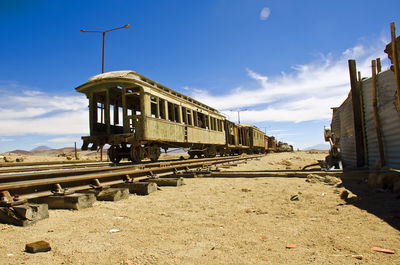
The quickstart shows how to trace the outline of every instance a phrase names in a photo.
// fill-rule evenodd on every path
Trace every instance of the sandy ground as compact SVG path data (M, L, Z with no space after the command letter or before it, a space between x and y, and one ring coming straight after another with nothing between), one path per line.
M117 202L96 202L94 207L79 211L51 210L49 219L43 220L29 227L17 227L0 224L0 264L400 264L400 237L399 228L400 212L398 194L372 191L363 181L349 179L335 185L328 185L321 181L308 182L303 178L268 177L264 178L207 178L185 179L186 185L179 187L162 187L160 191L147 196L130 195L129 199ZM261 170L299 168L326 156L325 152L295 152L268 155L260 159L228 170ZM24 252L25 244L44 239L51 244L52 250L45 253L29 254ZM371 251L374 246L395 250L395 254L388 254ZM350 192L349 200L341 200L340 193L346 189ZM297 248L287 249L286 244L296 244ZM294 195L298 195L299 201L289 200Z

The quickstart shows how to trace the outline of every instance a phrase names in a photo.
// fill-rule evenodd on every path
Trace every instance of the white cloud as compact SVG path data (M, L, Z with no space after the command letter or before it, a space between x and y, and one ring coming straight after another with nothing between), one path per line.
M268 7L264 7L261 11L260 14L260 18L261 20L265 20L270 16L271 12L269 8Z
M358 45L345 51L336 58L331 54L325 56L321 55L319 59L306 64L292 66L293 72L285 73L275 77L269 77L246 68L249 77L257 82L257 87L239 86L224 95L212 95L207 91L194 89L191 96L196 99L220 110L230 118L237 117L237 110L241 110L240 115L241 121L249 123L253 122L276 121L299 122L318 120L327 120L331 118L332 112L330 108L339 106L346 98L350 90L348 66L348 59L357 59L357 69L362 72L364 76L370 76L370 71L371 60L380 57L383 64L387 63L387 57L383 52L385 41L383 40L371 46Z
M36 90L29 90L24 86L18 87L16 83L12 83L13 90L0 90L0 98L3 98L0 102L0 136L13 136L31 134L58 135L81 134L88 134L88 112L87 107L88 103L86 98L82 95L63 96L57 95L52 95ZM24 91L21 93L21 87Z
M48 142L57 143L68 143L70 144L76 142L80 142L81 138L79 137L57 137L59 138L55 138L48 140Z
M7 138L0 138L0 142L11 142L15 141L15 139Z

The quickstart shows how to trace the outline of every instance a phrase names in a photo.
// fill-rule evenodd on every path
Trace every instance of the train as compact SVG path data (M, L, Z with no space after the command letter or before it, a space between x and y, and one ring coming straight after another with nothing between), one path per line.
M210 157L248 153L252 154L265 153L271 151L280 151L275 139L267 136L257 127L245 124L236 124L228 120L217 110L190 97L173 90L131 70L125 71L116 71L99 74L92 77L85 83L77 87L76 91L85 94L89 102L89 118L90 136L82 136L82 150L96 150L106 144L110 145L107 154L111 162L118 163L125 158L137 163L146 158L156 162L161 154L161 148L166 151L170 148L186 148L190 158L199 157Z

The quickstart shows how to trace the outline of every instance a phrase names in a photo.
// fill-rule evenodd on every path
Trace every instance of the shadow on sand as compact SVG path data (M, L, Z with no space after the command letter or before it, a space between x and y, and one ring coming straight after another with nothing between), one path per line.
M387 191L380 189L369 187L366 181L366 177L354 178L346 177L345 173L342 179L342 184L346 189L350 191L358 197L355 197L346 199L346 203L353 205L359 208L367 211L372 214L373 214L389 224L396 229L400 231L400 194Z

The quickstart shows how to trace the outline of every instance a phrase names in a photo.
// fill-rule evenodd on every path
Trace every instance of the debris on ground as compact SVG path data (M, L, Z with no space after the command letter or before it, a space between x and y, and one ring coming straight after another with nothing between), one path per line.
M307 174L306 182L313 183L322 182L328 185L335 185L341 182L341 181L339 178L327 175L323 176L322 176L315 174L309 174L308 176Z
M264 236L260 236L259 239L260 241L264 241L268 238L267 237L263 235Z
M296 194L296 195L291 196L290 200L293 201L299 201L299 195Z
M373 251L380 252L388 254L394 254L395 252L395 251L388 249L386 249L378 247L372 247L371 250Z
M46 252L51 250L50 244L47 242L42 240L42 241L33 242L33 243L26 244L25 249L26 252L31 253Z
M349 194L350 193L346 190L343 190L340 195L340 197L342 200L346 200L348 198Z
M288 249L292 249L297 248L297 245L295 244L287 244L286 247Z
M358 260L362 260L363 259L363 255L352 255L352 257L358 259Z
M287 166L291 166L292 164L293 163L287 160L283 160L279 162L279 164Z

